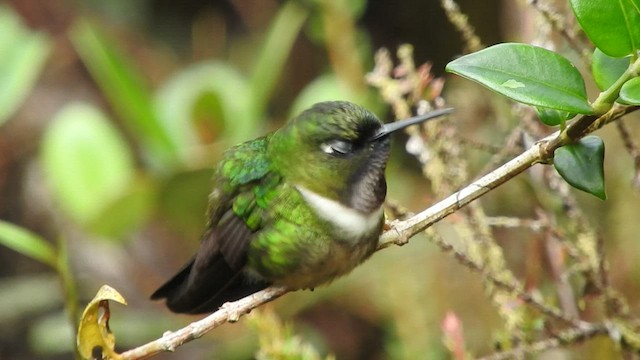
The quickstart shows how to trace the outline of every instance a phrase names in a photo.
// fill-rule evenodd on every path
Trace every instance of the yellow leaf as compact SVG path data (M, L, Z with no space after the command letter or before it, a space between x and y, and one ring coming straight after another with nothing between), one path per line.
M103 285L94 298L87 306L84 311L81 319L78 331L77 342L78 350L83 359L109 359L116 360L122 358L114 351L115 343L115 337L110 331L108 322L110 317L109 300L115 301L122 304L126 305L125 299L114 289L107 285Z

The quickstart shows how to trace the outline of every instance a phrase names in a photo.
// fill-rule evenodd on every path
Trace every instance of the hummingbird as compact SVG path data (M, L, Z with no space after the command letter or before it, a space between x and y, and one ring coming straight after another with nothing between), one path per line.
M281 128L265 136L239 144L226 151L215 169L207 216L208 222L195 256L150 297L155 300L166 299L166 306L173 312L196 314L216 311L224 302L234 301L272 285L284 286L291 290L311 289L346 274L373 254L384 225L383 203L386 196L385 170L390 151L390 133L450 113L453 109L443 109L401 121L384 124L375 115L359 105L343 101L319 102L289 121Z

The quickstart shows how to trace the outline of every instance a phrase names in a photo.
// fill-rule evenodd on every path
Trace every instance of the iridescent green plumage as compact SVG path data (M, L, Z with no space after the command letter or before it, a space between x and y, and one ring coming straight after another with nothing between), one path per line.
M214 311L224 302L234 300L272 284L283 285L292 289L311 288L347 273L373 253L384 222L381 206L386 193L384 172L389 152L389 132L375 116L359 106L345 102L329 102L315 105L274 133L229 149L216 169L208 216L209 222L197 254L182 270L152 295L154 299L166 298L168 306L172 311L194 313Z

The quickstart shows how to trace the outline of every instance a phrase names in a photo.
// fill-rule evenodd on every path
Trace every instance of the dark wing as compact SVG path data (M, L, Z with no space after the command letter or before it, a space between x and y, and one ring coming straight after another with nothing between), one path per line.
M223 217L218 227L206 233L195 257L188 263L172 278L155 292L151 298L156 299L166 298L168 307L172 312L197 314L216 311L223 303L236 300L266 287L269 283L247 278L242 270L246 262L246 249L253 233L241 218L237 217L230 209Z
M265 138L242 144L226 154L225 158L217 168L215 188L211 196L210 219L208 229L203 236L198 252L179 272L150 296L155 300L166 298L169 309L174 312L195 314L216 311L223 303L236 300L266 287L269 283L253 278L249 278L243 270L247 257L247 248L255 233L261 229L262 212L265 208L265 203L260 189L264 186L276 186L280 179L273 174L268 174L268 164L265 157L265 148L269 138ZM267 185L262 184L268 178Z

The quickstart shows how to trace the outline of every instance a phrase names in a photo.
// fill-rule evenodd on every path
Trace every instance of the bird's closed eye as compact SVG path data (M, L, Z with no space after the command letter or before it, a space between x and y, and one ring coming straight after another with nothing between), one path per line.
M321 144L321 148L324 153L335 155L347 155L352 153L355 149L354 144L348 141L337 139L335 139Z

